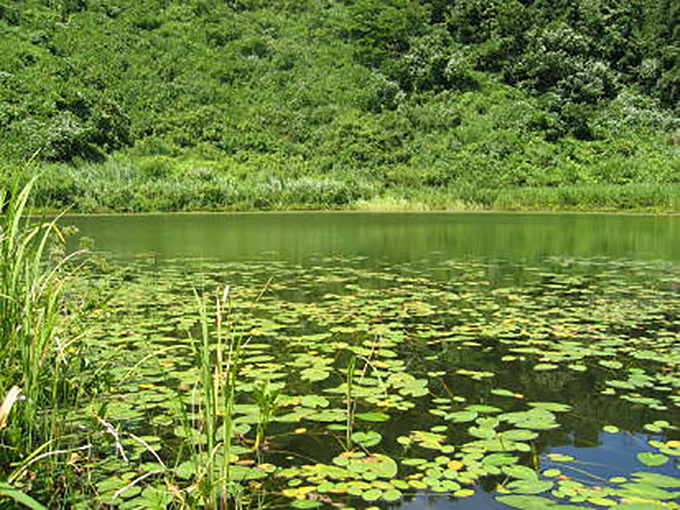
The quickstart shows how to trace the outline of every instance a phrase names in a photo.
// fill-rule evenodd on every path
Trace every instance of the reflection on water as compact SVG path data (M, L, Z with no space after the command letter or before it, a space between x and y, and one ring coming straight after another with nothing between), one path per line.
M550 256L578 257L605 256L613 258L680 260L680 218L676 216L645 216L554 214L438 213L417 214L371 213L329 213L188 214L123 216L74 216L63 220L79 227L82 235L94 238L98 249L119 254L154 254L162 258L181 257L205 257L226 260L247 260L264 257L301 262L313 254L361 256L392 262L411 261L437 255L445 259L463 257L534 261Z

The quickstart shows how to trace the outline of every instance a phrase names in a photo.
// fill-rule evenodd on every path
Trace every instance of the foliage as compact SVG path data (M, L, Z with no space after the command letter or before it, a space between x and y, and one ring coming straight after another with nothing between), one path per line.
M113 458L113 448L101 449L90 459L92 488L104 504L121 508L204 508L222 497L222 507L354 507L404 502L423 494L444 504L470 496L519 508L622 506L635 497L677 509L680 482L675 468L680 451L677 422L680 380L677 371L677 267L667 262L598 257L569 229L570 256L546 257L545 224L526 229L527 219L508 231L507 223L494 233L504 246L516 245L520 230L523 247L504 261L484 259L490 246L455 248L425 260L410 257L392 263L366 256L330 255L316 250L308 264L269 258L259 260L169 258L161 262L143 257L126 260L129 282L107 310L96 310L89 319L101 327L87 340L99 348L93 361L118 345L120 370L135 375L119 382L109 400L108 419L119 425L121 438L142 437L159 450L153 459L141 445L123 441L130 463ZM395 239L402 239L405 252L412 253L413 238L396 218ZM198 329L193 360L187 357L181 337ZM624 233L633 222L599 218ZM198 282L202 284L199 313L189 290ZM460 238L479 238L474 219ZM215 318L207 311L212 301L218 309ZM222 291L225 274L233 285ZM628 254L625 240L617 253ZM263 296L261 284L272 290Z
M40 439L40 425L37 415L41 408L64 395L65 390L62 369L69 364L68 341L60 339L57 333L61 289L63 284L62 267L64 260L51 260L49 266L45 261L52 244L59 236L55 221L32 226L24 216L35 178L22 188L15 186L2 200L3 207L6 211L0 233L0 317L0 349L2 353L2 377L0 381L3 395L14 385L24 394L25 400L22 405L21 420L3 419L9 424L2 438L19 450L25 453L37 446Z
M66 230L58 227L56 219L41 221L26 215L37 178L33 178L23 187L16 178L11 187L4 190L0 202L4 213L0 228L0 396L3 400L0 414L0 501L11 500L28 508L39 509L45 508L26 493L23 486L38 486L58 499L70 469L62 470L59 477L32 480L34 465L40 461L49 465L60 455L75 453L90 446L60 450L65 414L76 405L80 405L83 395L96 392L96 381L88 373L76 325L80 314L79 307L87 301L86 293L75 299L64 291L74 268L71 262L80 252L65 255L64 247Z
M80 210L154 210L337 207L364 200L403 184L421 189L457 183L493 189L537 185L553 186L621 182L621 177L592 181L604 166L627 174L626 183L669 182L677 180L680 89L679 6L671 0L600 1L412 0L334 0L267 3L253 0L220 2L210 0L134 2L130 0L56 2L4 0L0 9L0 157L4 165L36 155L51 170L37 203L48 208L69 204ZM113 167L122 167L136 186L107 182ZM187 177L186 167L201 168L199 183ZM625 161L617 149L626 146Z

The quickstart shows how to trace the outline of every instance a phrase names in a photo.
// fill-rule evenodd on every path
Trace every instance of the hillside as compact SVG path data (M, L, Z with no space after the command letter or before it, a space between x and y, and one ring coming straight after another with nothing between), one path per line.
M38 207L128 211L312 208L543 208L680 210L680 4L672 0L276 0L0 0L0 164L7 180L33 159L28 172L45 171L36 198Z

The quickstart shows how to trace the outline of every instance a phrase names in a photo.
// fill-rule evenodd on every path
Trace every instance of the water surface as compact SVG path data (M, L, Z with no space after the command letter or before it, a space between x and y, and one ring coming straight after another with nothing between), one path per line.
M163 258L182 257L202 257L226 260L248 260L265 256L300 263L313 255L348 255L392 262L415 261L438 254L442 257L488 258L532 262L550 256L579 257L601 256L639 260L680 261L680 216L577 214L439 213L412 213L300 212L294 213L187 214L74 216L65 220L79 227L83 235L94 238L98 249L120 255L153 254Z
M502 494L523 495L591 507L624 502L648 483L641 472L677 477L680 412L680 334L678 330L680 275L680 218L668 216L545 214L481 214L270 213L68 217L115 265L106 282L118 290L105 309L92 315L96 330L92 343L101 353L112 352L126 378L109 407L110 419L139 434L151 434L172 447L185 434L166 404L197 380L193 358L179 354L197 320L194 290L212 301L216 290L230 284L235 299L234 320L251 341L243 360L238 412L244 449L252 446L252 423L257 422L256 392L264 386L282 392L279 407L268 429L272 439L264 460L284 471L272 481L272 494L291 484L277 504L285 506L296 498L332 505L370 506L374 495L380 507L429 508L505 508ZM390 458L399 464L398 475L368 483L364 478L316 479L301 458L323 472L346 461L343 451L349 447L372 462ZM363 375L355 385L358 418L354 432L377 433L377 443L360 447L347 445L343 430L348 422L345 391L351 359L357 359ZM530 467L540 479L528 482L514 466ZM299 485L312 487L311 496L294 492ZM127 377L131 367L139 367L132 380Z

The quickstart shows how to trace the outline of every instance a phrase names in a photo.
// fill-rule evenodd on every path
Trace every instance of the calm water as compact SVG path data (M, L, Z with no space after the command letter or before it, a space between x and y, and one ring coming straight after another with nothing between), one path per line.
M310 256L329 255L365 256L370 259L391 262L416 261L434 256L446 258L477 258L532 262L551 256L580 257L602 256L627 259L680 261L680 216L584 215L575 214L411 213L328 213L185 214L163 215L69 217L66 221L77 226L82 235L94 238L97 249L119 255L153 254L161 258L190 257L205 257L231 261L266 257L295 262L307 261Z
M627 338L641 349L652 349L657 336L665 341L664 357L677 352L675 318L680 256L680 217L558 214L480 214L270 213L262 214L202 214L69 217L63 222L77 226L81 235L94 239L95 250L144 266L130 281L130 305L139 311L128 312L122 299L119 331L115 319L102 336L104 342L119 341L122 348L137 349L136 332L162 345L169 339L155 339L154 320L172 334L184 311L172 300L181 295L192 297L185 272L199 260L208 261L196 271L207 271L207 286L236 282L256 288L271 274L279 280L271 292L274 301L263 311L287 320L269 331L255 321L263 344L277 337L279 354L310 333L334 331L333 338L362 342L374 314L384 314L398 356L416 376L426 381L433 370L441 372L429 380L431 396L446 396L451 387L469 403L492 404L509 411L525 409L524 401L562 402L572 407L555 431L542 431L536 444L544 466L555 467L548 455L555 452L573 456L596 477L620 476L640 469L635 454L650 451L649 439L676 438L666 430L653 435L643 427L654 420L678 418L668 393L679 380L656 379L661 391L647 385L636 390L653 400L639 405L606 393L610 381L619 384L641 366L653 376L657 360L628 358ZM493 484L469 498L418 495L401 504L402 509L507 508L494 500ZM387 426L374 425L387 443L442 423L428 415L432 405L416 398L417 410L395 415ZM326 429L310 427L314 441L282 442L286 449L312 456ZM589 367L567 369L574 339L595 352L581 358ZM541 346L509 371L499 357L521 351L525 343ZM302 395L329 389L334 376L322 383L291 383L286 391ZM537 364L553 337L562 344L548 361L561 364L545 372ZM449 430L448 440L465 443L468 422ZM319 320L308 308L317 302L329 307L329 316ZM663 373L677 376L677 362L664 359ZM160 300L158 317L148 310L154 291ZM513 390L520 400L492 394L498 388ZM656 471L675 477L675 460ZM401 343L404 335L427 339L420 344ZM606 424L618 424L625 433L603 432ZM401 313L412 299L418 306L405 316ZM338 365L337 354L329 355L323 363ZM611 357L599 358L596 349L611 350ZM631 318L639 298L647 301ZM611 359L625 359L623 366L611 366ZM325 463L339 452L326 452ZM529 324L518 334L515 324ZM309 331L297 323L313 323ZM451 331L461 339L450 343ZM276 311L294 309L288 316ZM566 467L564 474L579 476ZM252 360L263 357L258 350Z

